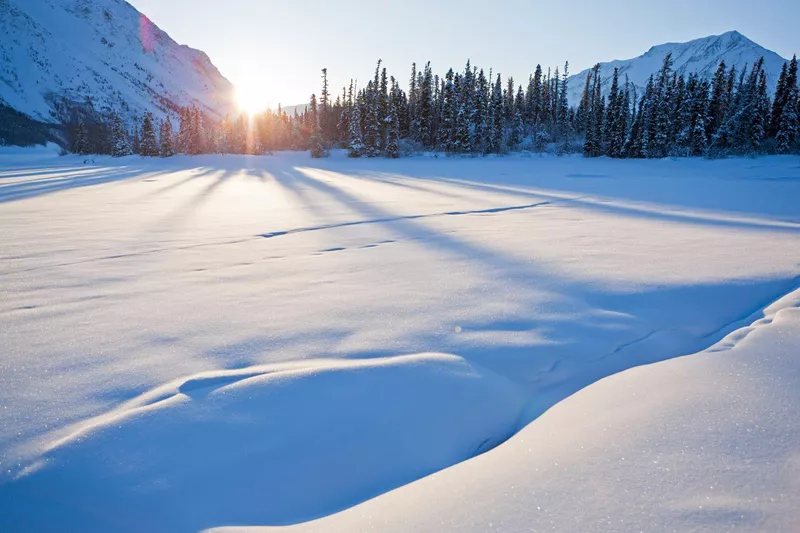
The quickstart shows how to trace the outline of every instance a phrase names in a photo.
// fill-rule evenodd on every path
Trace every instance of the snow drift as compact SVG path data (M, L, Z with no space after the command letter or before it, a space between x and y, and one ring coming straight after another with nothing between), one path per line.
M73 427L48 448L43 458L20 474L17 480L0 486L0 513L2 522L17 530L86 531L195 531L207 526L254 522L291 523L326 515L493 448L513 433L524 398L511 382L448 354L420 355L358 361L318 361L204 374L171 383L131 401L113 411ZM52 502L46 513L38 510L42 499Z

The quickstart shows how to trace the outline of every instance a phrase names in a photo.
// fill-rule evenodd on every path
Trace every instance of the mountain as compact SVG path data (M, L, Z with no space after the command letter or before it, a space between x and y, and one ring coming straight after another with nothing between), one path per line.
M71 106L83 106L89 101L97 112L120 111L128 118L150 110L160 117L170 110L194 103L207 113L219 117L235 110L234 87L220 73L203 52L178 44L125 0L0 0L0 106L12 109L36 121L51 123L62 122Z
M737 31L731 31L720 35L711 36L682 43L668 43L652 47L648 52L636 58L627 60L617 60L600 64L600 74L604 91L609 88L614 67L619 68L621 83L627 74L629 80L637 89L637 93L640 97L649 77L659 70L667 53L671 52L674 63L673 69L684 76L696 72L702 77L710 79L722 60L729 66L736 65L738 69L751 65L761 57L764 57L770 94L774 91L781 68L786 59L752 41ZM569 78L569 99L571 105L577 105L581 97L587 74L592 69L587 69Z
M307 111L310 105L311 104L301 104L288 106L284 106L281 108L283 112L290 116L294 115L296 113L301 114ZM276 112L278 109L273 109L272 111Z

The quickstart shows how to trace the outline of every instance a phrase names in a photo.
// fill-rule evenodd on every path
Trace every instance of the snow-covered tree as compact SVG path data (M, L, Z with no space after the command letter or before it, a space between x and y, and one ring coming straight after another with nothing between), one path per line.
M159 155L162 157L172 157L175 153L173 142L173 126L168 115L162 122L160 128L160 151Z
M357 100L352 110L352 114L350 122L349 143L349 149L348 156L352 158L357 158L362 156L364 152L364 146L361 129L361 103Z

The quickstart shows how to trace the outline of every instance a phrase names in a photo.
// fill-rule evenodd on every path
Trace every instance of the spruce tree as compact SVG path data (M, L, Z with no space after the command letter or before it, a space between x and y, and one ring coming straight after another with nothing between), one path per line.
M798 65L796 56L795 55L789 65L786 79L785 98L776 136L776 148L779 153L784 154L793 153L797 147L798 139L800 136L800 126L798 114L798 101L800 98L800 90L798 87Z
M592 93L592 76L593 70L589 70L587 73L581 98L576 113L576 122L575 126L577 133L584 134L587 132L588 118Z
M312 93L310 100L310 110L313 132L309 140L312 158L321 158L325 156L325 150L322 138L322 130L320 112L317 102L316 95Z
M504 115L503 94L502 83L500 74L498 74L496 80L492 93L490 109L489 153L500 153L504 151L503 138Z
M779 130L779 125L784 106L787 98L786 92L787 88L788 64L784 62L781 71L777 84L775 95L772 106L771 111L769 127L767 132L769 137L774 138Z
M132 154L131 146L129 142L128 133L120 116L117 112L112 115L111 133L112 137L111 147L112 145L112 157L124 157Z
M489 116L488 99L490 94L488 81L482 68L477 75L474 99L474 109L471 120L474 133L472 137L472 151L483 154L488 153L490 143L488 142L489 130Z
M608 106L606 114L607 118L606 123L607 125L605 133L606 153L612 158L622 157L624 147L626 123L626 116L627 110L623 110L624 100L624 95L619 88L619 75L618 68L614 68L612 76L612 81L608 97Z
M541 121L542 107L542 68L538 63L533 76L533 84L532 91L529 95L530 102L529 106L530 122L531 127L533 128L539 125Z
M399 157L399 147L398 145L400 132L399 131L399 120L396 106L393 100L390 100L389 105L389 116L387 122L387 142L386 151L388 157L394 159Z
M560 153L565 154L572 153L572 123L568 101L568 87L569 63L566 61L563 72L558 99L558 132L561 138Z
M602 155L603 151L602 142L602 136L604 116L604 111L602 91L602 82L599 70L601 65L597 64L593 67L592 76L592 83L591 96L588 107L586 111L587 121L586 119L587 129L583 148L584 154L588 157L596 157Z
M140 149L139 154L146 157L155 157L159 155L159 148L154 123L154 119L152 113L148 111L143 118L141 130L141 139L139 149Z
M349 149L348 156L352 158L357 158L362 156L364 151L364 146L361 129L361 103L357 100L353 107L350 123L349 140Z
M84 122L83 117L79 117L77 126L75 132L75 136L72 148L72 152L79 155L87 155L89 151L88 134L86 126Z
M165 120L161 123L160 130L160 157L172 157L175 153L173 145L173 130L170 118L167 116Z
M727 78L727 66L723 60L718 67L713 77L711 84L711 95L709 104L706 135L709 139L714 136L726 118L728 105Z
M664 59L655 84L650 118L647 157L665 157L669 154L670 142L670 134L672 130L672 119L673 91L672 82L673 78L672 71L672 60L671 53L667 53Z

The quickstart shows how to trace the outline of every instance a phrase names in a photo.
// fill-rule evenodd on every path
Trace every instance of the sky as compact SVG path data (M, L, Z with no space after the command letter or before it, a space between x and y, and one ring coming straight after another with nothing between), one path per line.
M667 1L615 0L564 0L560 1L520 0L487 1L465 0L279 0L128 0L177 41L205 51L222 73L237 86L245 103L251 108L306 103L311 93L320 93L321 69L327 67L333 94L355 77L364 83L372 77L378 58L405 87L413 61L420 65L430 60L436 73L444 73L450 67L461 70L469 57L474 65L523 81L537 65L556 67L570 61L570 74L578 72L598 62L635 57L664 42L681 42L735 29L765 47L787 58L800 50L800 2L793 0L675 0Z

